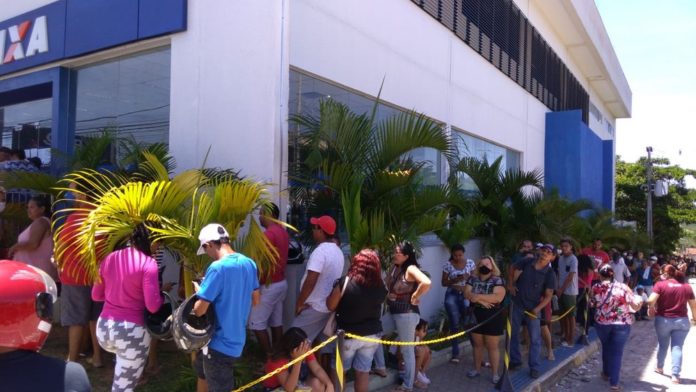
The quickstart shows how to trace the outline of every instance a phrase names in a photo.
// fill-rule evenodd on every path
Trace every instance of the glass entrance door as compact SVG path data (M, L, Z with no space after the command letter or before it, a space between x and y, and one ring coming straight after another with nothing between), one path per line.
M37 163L36 158L40 159L41 166L46 167L50 164L51 156L52 98L47 98L0 107L0 127L2 131L1 142L2 147L23 151L27 158Z

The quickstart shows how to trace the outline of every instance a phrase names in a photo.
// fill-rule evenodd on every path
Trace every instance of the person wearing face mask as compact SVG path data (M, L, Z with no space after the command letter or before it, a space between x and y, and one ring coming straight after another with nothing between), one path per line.
M484 347L487 351L492 372L492 382L496 384L499 380L498 370L500 359L499 344L500 336L504 333L505 319L500 309L506 292L504 283L499 269L491 256L484 256L476 263L476 268L468 279L464 291L465 295L473 305L474 313L477 323L491 319L487 323L473 330L472 335L474 363L475 368L467 373L471 379L480 375Z

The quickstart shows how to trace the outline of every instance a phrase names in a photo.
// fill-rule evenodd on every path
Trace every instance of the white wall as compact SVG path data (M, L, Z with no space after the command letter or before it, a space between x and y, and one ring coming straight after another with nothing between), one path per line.
M281 135L286 134L288 66L285 33L287 27L286 0L270 1L245 0L241 1L207 0L188 2L188 30L171 36L171 72L170 151L177 158L178 170L201 167L209 147L210 153L205 166L241 169L243 175L279 184L282 164L286 159Z
M54 2L58 0L22 0L20 1L16 0L0 0L0 21L3 21L27 12L41 7Z
M523 152L523 168L528 169L543 168L544 116L548 109L466 45L450 31L411 2L402 0L331 2L312 0L293 0L290 9L290 61L292 65L336 82L375 96L384 77L382 99L406 108L412 108L455 127L515 150Z

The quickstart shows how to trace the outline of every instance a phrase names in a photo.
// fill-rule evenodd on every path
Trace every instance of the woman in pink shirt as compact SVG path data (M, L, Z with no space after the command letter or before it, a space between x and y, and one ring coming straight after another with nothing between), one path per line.
M51 213L50 207L51 205L49 196L33 196L27 204L27 215L33 221L18 237L17 243L10 248L9 255L14 261L20 261L38 268L50 275L54 280L58 281L58 273L56 268L51 259L53 251L53 242L52 238L50 217Z
M157 248L156 243L151 243L149 230L141 223L135 229L130 239L130 246L112 252L101 262L99 270L100 282L94 285L92 291L92 300L105 302L103 309L97 323L97 338L100 344L105 350L116 354L116 365L112 387L112 391L133 391L143 371L147 357L151 338L145 326L144 315L146 310L152 313L158 311L163 302L159 287L157 263L151 256Z

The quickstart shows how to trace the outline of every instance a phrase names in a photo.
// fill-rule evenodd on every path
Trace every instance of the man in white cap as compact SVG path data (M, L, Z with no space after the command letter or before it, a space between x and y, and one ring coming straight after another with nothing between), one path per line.
M212 303L217 319L214 333L208 346L198 353L195 367L199 377L199 388L207 382L208 391L231 391L235 387L232 367L235 360L240 357L246 340L246 325L252 306L257 304L260 300L257 266L251 259L233 250L230 244L229 234L222 225L214 223L204 227L199 235L200 245L197 255L206 254L215 260L208 268L197 294L198 298L192 311L199 317L205 314Z
M314 217L309 220L312 225L312 234L317 246L310 255L305 274L302 280L301 289L297 299L295 311L296 317L293 323L293 327L301 328L307 335L310 341L314 341L326 325L331 313L326 305L326 300L333 288L334 282L341 277L344 266L344 255L340 249L333 240L336 230L336 222L332 217L325 215L318 217Z

